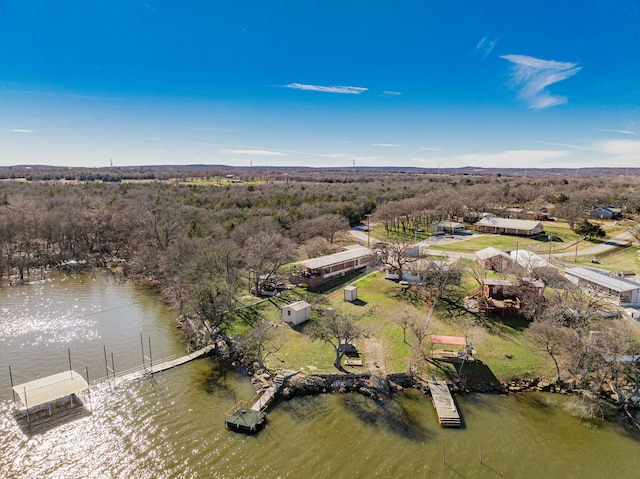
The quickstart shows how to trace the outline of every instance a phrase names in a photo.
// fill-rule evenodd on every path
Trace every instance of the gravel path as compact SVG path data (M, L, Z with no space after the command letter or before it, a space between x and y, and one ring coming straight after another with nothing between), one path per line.
M372 374L380 376L386 376L386 369L382 342L380 339L372 338L367 338L365 341L365 368Z

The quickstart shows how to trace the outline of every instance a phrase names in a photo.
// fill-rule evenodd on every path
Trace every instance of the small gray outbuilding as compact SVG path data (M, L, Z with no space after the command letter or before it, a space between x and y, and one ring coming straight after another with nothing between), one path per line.
M358 290L357 286L352 285L344 288L344 300L348 302L353 302L357 300Z
M282 321L292 326L298 325L310 319L311 313L311 304L305 301L298 301L282 307Z

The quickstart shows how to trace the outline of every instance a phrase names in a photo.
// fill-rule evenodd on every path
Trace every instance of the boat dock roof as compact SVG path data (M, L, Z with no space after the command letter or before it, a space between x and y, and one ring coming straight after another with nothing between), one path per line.
M20 399L25 408L31 408L40 405L52 402L58 399L78 393L89 388L84 378L78 373L72 370L70 370L14 386L13 389Z

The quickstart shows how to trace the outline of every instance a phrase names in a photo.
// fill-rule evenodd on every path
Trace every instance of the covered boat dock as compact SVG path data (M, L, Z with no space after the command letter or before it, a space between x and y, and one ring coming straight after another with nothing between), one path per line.
M19 398L21 403L26 411L27 417L29 420L29 410L43 405L47 405L50 413L51 404L65 397L69 397L72 405L74 396L88 389L88 383L80 374L72 370L63 372L13 386L12 388Z

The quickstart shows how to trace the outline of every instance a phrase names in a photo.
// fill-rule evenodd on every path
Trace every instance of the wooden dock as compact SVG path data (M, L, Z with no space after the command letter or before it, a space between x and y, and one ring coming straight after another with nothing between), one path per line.
M133 370L127 371L117 375L115 379L116 383L126 382L143 378L164 371L168 370L201 357L207 354L213 350L215 346L213 343L184 356L178 357L165 358L156 363L149 364L144 367Z
M275 377L272 384L260 397L253 405L250 409L257 412L265 410L280 388L284 382L285 378L284 374L278 373Z
M229 428L234 430L252 434L256 432L264 423L266 419L266 409L284 383L285 379L289 376L284 372L279 372L274 378L273 382L255 402L251 407L247 407L249 403L245 401L238 402L234 407L225 413L225 425Z
M429 381L428 382L429 388L432 398L433 403L437 413L440 425L444 427L461 427L461 420L460 415L447 384L443 381L438 381L434 379Z

